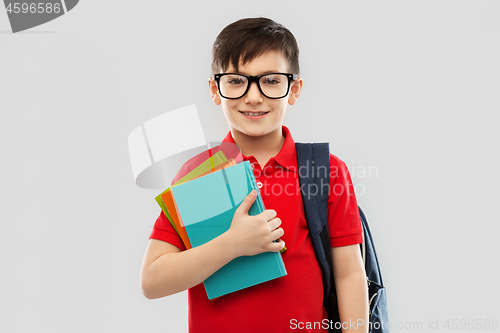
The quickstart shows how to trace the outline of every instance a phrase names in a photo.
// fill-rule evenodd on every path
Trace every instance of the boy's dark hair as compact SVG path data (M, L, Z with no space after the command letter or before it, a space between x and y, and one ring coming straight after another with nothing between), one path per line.
M289 72L295 74L299 74L300 70L298 61L299 51L296 40L292 33L282 25L268 18L261 17L257 18L247 18L239 20L225 27L217 37L213 45L212 56L213 54L212 68L213 74L223 72L228 68L230 63L237 72L240 59L244 65L267 51L275 50L281 52L288 62Z

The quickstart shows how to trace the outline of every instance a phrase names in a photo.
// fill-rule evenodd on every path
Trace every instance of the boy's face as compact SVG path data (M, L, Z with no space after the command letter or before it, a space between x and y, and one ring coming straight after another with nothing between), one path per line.
M281 130L282 122L286 112L287 104L293 105L299 97L302 85L302 79L300 78L291 83L290 90L286 97L279 99L270 99L261 94L256 83L251 83L248 91L245 95L238 99L227 99L220 96L216 83L213 78L209 78L209 84L211 96L215 104L219 105L222 104L223 111L229 124L233 137L240 134L252 137L258 137L274 133L278 130L281 135ZM269 51L256 58L250 62L244 65L240 63L238 73L250 75L254 76L267 73L288 73L288 64L284 56L279 51ZM257 118L243 114L246 112L267 112L266 114ZM227 69L225 73L236 73L231 64Z

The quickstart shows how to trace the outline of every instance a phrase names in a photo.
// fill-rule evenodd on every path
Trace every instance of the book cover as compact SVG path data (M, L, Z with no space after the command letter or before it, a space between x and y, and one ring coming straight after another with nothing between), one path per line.
M219 151L208 158L186 175L172 185L174 186L180 184L198 177L203 175L211 171L215 171L218 166L227 161L227 159L223 151ZM169 187L164 191L154 198L176 231L178 232L177 228L173 221L171 216L161 196L171 189Z
M203 244L215 238L228 230L231 224L234 212L244 199L254 188L258 194L255 202L249 210L249 215L256 215L265 210L261 196L256 184L255 177L249 162L246 161L209 174L205 176L171 188L180 224L184 226L192 246L195 247ZM238 257L220 269L204 281L205 287L209 300L214 298L286 275L286 270L280 253L266 252L258 255Z
M181 221L178 216L178 210L176 206L175 200L173 198L171 189L176 187L178 185L174 185L168 189L160 195L163 202L169 213L170 218L169 220L176 230L184 244L186 249L190 249L192 246L187 233L186 232L185 227ZM234 160L230 160L222 163L218 166L213 169L216 171L235 164ZM195 179L203 176L212 172L213 171L209 170L195 178Z

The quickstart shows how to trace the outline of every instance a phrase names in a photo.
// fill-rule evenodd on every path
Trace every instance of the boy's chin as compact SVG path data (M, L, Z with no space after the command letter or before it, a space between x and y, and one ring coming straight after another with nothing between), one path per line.
M253 126L242 126L237 129L234 129L243 135L254 138L262 137L272 133L273 132L277 130L281 131L281 123L277 128L273 129L266 126L260 126L256 124Z

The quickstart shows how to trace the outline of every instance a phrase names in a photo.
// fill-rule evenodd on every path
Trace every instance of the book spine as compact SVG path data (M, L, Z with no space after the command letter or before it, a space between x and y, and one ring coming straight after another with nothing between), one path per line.
M257 197L255 203L258 207L259 208L259 212L263 212L265 209L265 207L259 188L257 187L256 180L255 176L249 162L245 160L245 168L248 174L248 178L250 182L251 187L257 191ZM278 267L279 265L280 270L283 275L287 275L287 272L282 258L281 253L282 252L286 250L286 247L280 252L275 253L275 257Z

